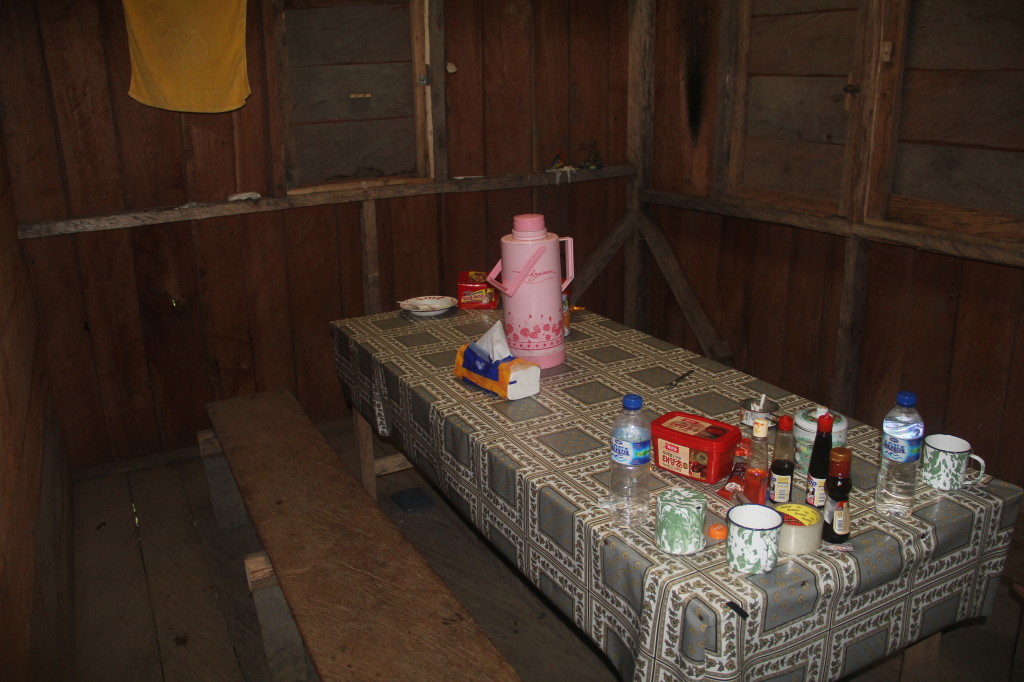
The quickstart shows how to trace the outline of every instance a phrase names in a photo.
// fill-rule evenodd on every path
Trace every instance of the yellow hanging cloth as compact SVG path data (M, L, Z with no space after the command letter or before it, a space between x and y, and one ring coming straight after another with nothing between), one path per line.
M129 95L143 104L172 111L218 113L240 108L250 93L245 52L246 0L122 0L126 19L132 67L132 76Z

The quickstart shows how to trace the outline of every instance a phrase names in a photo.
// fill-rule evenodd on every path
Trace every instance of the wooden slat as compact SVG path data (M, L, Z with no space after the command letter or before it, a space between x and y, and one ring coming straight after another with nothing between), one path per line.
M448 679L515 679L515 674L432 570L350 475L290 394L278 391L209 404L208 411L296 621L322 680L345 679L370 675L384 679L415 679L425 670L444 671Z
M103 682L115 679L159 682L163 680L156 628L150 604L137 529L135 525L131 494L126 476L118 476L77 483L74 490L75 556L76 680Z
M647 217L642 215L639 221L639 228L668 282L684 315L697 336L705 355L725 364L731 364L731 352L727 345L720 338L696 299L663 234Z
M239 680L243 678L234 654L202 546L179 474L176 469L162 468L129 475L146 575L153 604L153 614L165 679L176 680L203 679Z
M338 231L333 208L326 206L303 209L292 214L286 229L286 252L292 333L296 363L296 382L297 394L311 416L318 421L336 418L345 412L345 404L333 371L333 358L328 327L329 321L341 318L341 297L338 267Z
M858 374L863 346L864 316L868 286L867 273L868 245L860 239L850 237L845 239L845 248L843 272L843 285L839 306L840 325L837 334L836 354L837 364L835 379L828 403L830 408L844 414L851 414L855 405Z
M363 308L367 315L382 311L382 302L380 288L380 268L376 203L371 200L362 202L360 209L360 238L362 261L363 285Z

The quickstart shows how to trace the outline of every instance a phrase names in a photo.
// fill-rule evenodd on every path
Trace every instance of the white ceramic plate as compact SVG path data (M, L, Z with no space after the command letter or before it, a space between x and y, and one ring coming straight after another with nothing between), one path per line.
M418 316L432 316L439 315L447 311L457 304L457 300L449 296L420 296L397 302L400 308Z

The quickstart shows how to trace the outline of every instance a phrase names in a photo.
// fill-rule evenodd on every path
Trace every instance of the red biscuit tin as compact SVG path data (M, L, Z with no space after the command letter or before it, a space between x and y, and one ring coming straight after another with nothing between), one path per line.
M670 412L652 421L652 439L653 461L656 466L686 477L708 483L716 483L731 471L736 446L742 434L737 427L702 416L680 412Z
M458 307L462 309L495 309L498 304L498 298L494 287L486 281L487 272L475 271L461 271L457 283L457 293Z

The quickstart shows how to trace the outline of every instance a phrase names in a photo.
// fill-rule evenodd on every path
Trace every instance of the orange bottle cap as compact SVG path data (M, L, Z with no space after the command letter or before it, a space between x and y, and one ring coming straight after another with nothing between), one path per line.
M711 539L722 540L726 538L728 533L727 527L723 524L717 523L711 525L708 529L708 535Z

